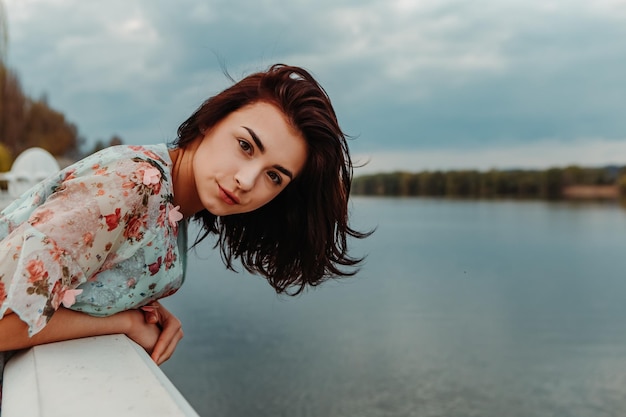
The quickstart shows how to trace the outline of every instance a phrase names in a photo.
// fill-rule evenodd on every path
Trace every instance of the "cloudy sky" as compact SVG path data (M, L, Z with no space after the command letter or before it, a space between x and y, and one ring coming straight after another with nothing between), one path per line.
M90 144L118 133L126 143L144 144L171 141L179 124L207 97L230 85L221 71L224 64L235 79L278 62L303 66L310 70L328 90L345 131L357 138L350 145L358 161L371 161L357 172L462 168L499 168L626 163L626 0L195 0L4 0L9 19L9 66L16 70L27 93L36 97L46 94L50 103L73 121Z

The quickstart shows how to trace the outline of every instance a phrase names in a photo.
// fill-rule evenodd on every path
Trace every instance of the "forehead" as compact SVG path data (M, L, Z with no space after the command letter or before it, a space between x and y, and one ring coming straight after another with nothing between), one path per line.
M288 130L292 129L294 134L298 133L296 128L292 126L286 115L275 105L267 102L256 102L244 106L231 113L227 118L237 120L247 120L251 122L260 123L259 127L280 129L283 128Z

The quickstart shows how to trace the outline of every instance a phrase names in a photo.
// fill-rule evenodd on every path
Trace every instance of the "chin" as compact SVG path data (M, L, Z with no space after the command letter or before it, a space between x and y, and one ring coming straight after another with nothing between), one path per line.
M246 211L240 210L235 209L237 208L227 208L215 207L212 209L206 206L206 210L210 212L212 214L219 217L227 216L231 215L244 213Z

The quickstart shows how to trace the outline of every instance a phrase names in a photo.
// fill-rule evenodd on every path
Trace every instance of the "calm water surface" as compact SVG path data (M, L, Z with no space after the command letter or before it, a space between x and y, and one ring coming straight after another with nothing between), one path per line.
M206 246L190 257L190 268L184 288L165 302L183 321L186 336L175 355L163 369L202 416L298 416L361 417L396 416L494 417L511 416L626 416L626 210L613 205L530 202L475 202L417 199L380 199L356 198L353 204L354 225L360 228L379 227L371 238L354 243L355 253L369 254L365 265L357 277L327 284L296 298L278 297L259 277L225 272L217 253Z

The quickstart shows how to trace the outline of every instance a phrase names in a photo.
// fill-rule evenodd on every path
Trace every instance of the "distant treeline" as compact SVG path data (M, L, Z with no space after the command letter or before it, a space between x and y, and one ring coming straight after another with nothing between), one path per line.
M383 173L359 176L353 180L353 194L360 195L383 196L421 196L444 197L485 198L531 198L554 199L564 198L566 190L577 187L602 188L615 187L616 193L626 197L626 167L585 168L577 166L571 166L564 168L552 168L544 170L498 170L480 171L476 170L426 171L415 173L403 172Z

